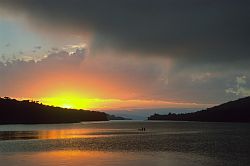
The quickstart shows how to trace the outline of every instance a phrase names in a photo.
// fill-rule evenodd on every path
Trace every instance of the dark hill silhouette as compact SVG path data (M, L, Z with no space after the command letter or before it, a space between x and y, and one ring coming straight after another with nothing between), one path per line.
M215 122L250 122L250 97L246 97L237 100L228 102L220 105L209 108L205 110L195 112L191 113L179 114L170 113L167 115L163 115L155 114L148 117L148 120L165 120L186 121L194 121Z
M32 124L55 123L74 123L84 121L104 121L108 120L107 115L106 113L102 112L93 111L85 110L69 109L51 106L44 105L39 103L35 101L31 101L27 100L20 101L6 97L2 98L0 98L0 124Z

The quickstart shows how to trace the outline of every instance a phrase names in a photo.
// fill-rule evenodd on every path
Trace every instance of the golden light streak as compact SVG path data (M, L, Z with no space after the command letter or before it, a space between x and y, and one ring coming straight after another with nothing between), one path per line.
M116 99L111 99L89 98L85 98L69 96L67 97L63 97L43 98L38 101L44 103L42 104L57 106L65 108L85 109L94 110L110 110L129 109L158 108L205 108L210 106L213 104L204 104L190 103L172 102L160 100L144 100L138 99L134 100Z
M162 100L152 99L153 100L145 99L125 99L111 98L107 98L93 97L96 96L96 95L86 91L86 93L79 91L74 90L70 91L65 89L63 90L57 90L53 92L47 93L46 97L32 98L28 99L38 101L46 105L55 106L66 108L80 109L89 110L125 110L123 109L130 110L135 109L156 108L205 108L215 105L213 104L194 103L186 102L179 102Z

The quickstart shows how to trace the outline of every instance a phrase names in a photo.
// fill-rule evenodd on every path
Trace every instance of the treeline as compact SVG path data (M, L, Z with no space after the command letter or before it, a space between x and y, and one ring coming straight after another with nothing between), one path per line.
M32 124L55 123L75 123L83 121L104 121L108 120L107 115L107 114L103 112L84 110L70 109L58 107L44 105L36 101L32 101L28 100L19 101L15 99L7 98L9 97L3 97L5 98L0 98L0 124Z
M235 101L231 101L214 107L208 108L205 110L195 112L191 113L180 114L170 113L166 115L163 115L155 114L148 117L148 120L164 120L185 121L194 121L215 122L250 122L250 97L246 97L246 98L239 99Z

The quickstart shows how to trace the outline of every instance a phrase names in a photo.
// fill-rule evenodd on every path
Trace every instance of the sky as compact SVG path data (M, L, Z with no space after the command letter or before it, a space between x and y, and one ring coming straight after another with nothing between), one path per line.
M58 1L44 0L0 0L0 97L8 96L15 98L37 100L45 104L54 105L69 108L76 108L100 110L117 110L170 109L203 109L221 103L250 95L250 2L244 0L240 1L222 0L146 0L142 1L136 0L109 0L103 1L91 0L62 0Z

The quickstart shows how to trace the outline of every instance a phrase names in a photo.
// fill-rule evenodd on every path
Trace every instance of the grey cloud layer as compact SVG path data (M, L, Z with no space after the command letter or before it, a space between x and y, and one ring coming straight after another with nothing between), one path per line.
M63 0L57 1L45 0L41 1L31 0L1 0L0 4L5 8L24 12L36 21L39 20L48 25L59 27L62 26L68 26L76 30L91 31L95 34L94 47L98 49L105 47L114 47L118 49L129 51L136 51L143 55L152 54L168 55L181 60L206 63L231 63L236 61L240 61L238 66L244 65L247 66L250 55L250 12L250 1L241 1L223 0L219 1L211 0L146 0L142 1L138 0L122 0L124 1L110 0L101 1L93 0Z

